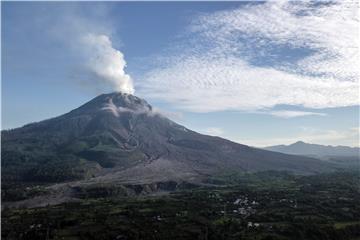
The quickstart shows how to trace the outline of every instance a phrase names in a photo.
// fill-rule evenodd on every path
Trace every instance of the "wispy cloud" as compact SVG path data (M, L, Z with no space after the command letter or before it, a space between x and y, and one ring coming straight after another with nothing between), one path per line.
M153 108L153 112L157 113L161 115L171 119L174 120L180 120L184 118L182 117L184 117L182 112L178 112L165 110L160 108L154 107Z
M159 60L159 66L144 75L140 91L142 95L167 101L174 104L178 108L196 112L205 112L227 110L237 110L250 111L268 109L281 104L302 106L308 108L325 108L358 105L359 94L358 89L359 73L356 62L359 56L358 51L358 3L354 1L331 2L325 3L303 2L272 1L264 3L252 3L237 9L202 15L192 22L183 40L178 43L179 47L168 51L166 57ZM319 115L310 111L300 112L268 112L280 116L290 116Z
M202 132L205 134L213 136L222 136L220 135L224 134L224 132L222 128L216 127L209 127L201 131Z
M292 136L280 137L260 139L240 139L234 140L240 143L258 147L263 147L284 144L288 145L301 140L308 143L312 143L328 145L340 145L353 146L360 147L359 138L359 128L352 128L345 130L323 130L308 128L304 128L301 132Z
M270 111L269 114L270 114L277 117L286 118L302 117L305 116L326 116L326 114L317 112L298 111L288 111L284 110L282 111Z

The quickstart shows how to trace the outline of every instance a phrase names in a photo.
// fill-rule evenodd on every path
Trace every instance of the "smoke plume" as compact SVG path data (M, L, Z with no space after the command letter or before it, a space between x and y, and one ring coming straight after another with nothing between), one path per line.
M85 54L85 61L86 70L96 78L97 78L97 81L103 81L112 87L116 91L120 91L124 93L134 94L134 89L131 77L125 73L126 62L124 59L124 55L117 49L113 48L112 43L110 39L107 35L99 34L91 34L89 33L84 36L80 38L80 43L82 47Z

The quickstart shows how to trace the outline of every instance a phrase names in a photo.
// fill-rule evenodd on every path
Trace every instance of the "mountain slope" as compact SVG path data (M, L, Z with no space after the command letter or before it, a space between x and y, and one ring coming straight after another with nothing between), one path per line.
M343 146L327 146L316 144L311 144L300 141L289 145L280 145L272 146L264 148L264 149L283 153L287 154L304 155L318 157L322 158L329 157L355 157L359 158L360 152L360 148Z
M81 180L88 183L103 182L134 184L140 184L167 181L182 181L193 182L200 181L208 176L226 171L251 171L284 170L302 174L309 174L331 170L331 166L321 161L307 157L288 155L249 147L220 138L203 135L190 130L174 122L159 114L145 101L135 96L121 93L102 94L69 113L47 120L26 125L23 127L2 132L2 179L3 185L20 184L61 182Z

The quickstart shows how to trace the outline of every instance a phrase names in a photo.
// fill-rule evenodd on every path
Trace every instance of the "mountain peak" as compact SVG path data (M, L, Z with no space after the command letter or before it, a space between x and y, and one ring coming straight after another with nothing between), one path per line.
M138 97L134 95L120 92L112 92L114 93L104 94L100 95L99 97L103 98L103 99L106 103L105 102L105 107L115 108L119 111L136 111L145 112L152 111L152 106L145 101L145 100Z
M114 95L116 96L111 96L106 98L107 102L103 107L102 110L108 111L112 112L115 116L119 116L120 114L124 112L135 113L148 113L152 111L152 107L144 100L132 95Z
M131 94L119 92L113 92L111 93L101 94L73 111L74 112L78 113L79 111L82 112L104 111L108 111L112 113L116 116L121 115L119 114L124 112L133 113L143 113L152 112L152 106L143 99Z

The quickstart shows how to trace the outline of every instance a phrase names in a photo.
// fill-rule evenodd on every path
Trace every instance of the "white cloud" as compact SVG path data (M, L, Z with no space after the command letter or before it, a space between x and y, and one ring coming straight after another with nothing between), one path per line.
M270 111L269 113L277 117L286 118L290 118L306 116L326 116L326 114L322 113L315 112L299 111L289 111L283 110L281 111Z
M359 19L358 10L359 6L358 1L348 1L328 2L319 3L307 1L290 2L286 1L271 1L263 4L259 4L229 11L224 11L210 15L202 16L193 27L193 31L199 31L213 40L223 48L231 51L230 47L236 48L241 51L246 47L264 50L266 56L272 49L272 45L281 45L290 48L306 48L314 51L310 56L306 57L296 64L297 70L305 73L324 74L332 77L356 80L360 70L353 63L359 58L358 47L358 32L359 34L358 25ZM251 46L239 46L238 43L239 38L244 38L244 33L247 38L251 38Z
M190 31L177 49L160 63L159 67L148 72L144 77L141 90L142 95L167 101L182 109L197 112L206 112L226 110L243 110L248 111L269 109L277 105L295 105L310 108L322 108L358 105L359 93L359 72L357 67L358 51L358 2L315 3L309 2L272 2L249 4L245 7L201 16L189 27Z
M220 135L224 134L224 132L222 128L216 127L209 127L200 132L204 132L202 133L213 136L222 136Z
M173 120L179 120L183 119L183 113L181 112L170 111L162 109L155 107L153 107L153 112L161 115Z
M359 136L359 132L358 128L351 128L347 130L323 130L304 128L301 132L292 136L282 137L267 138L257 139L240 139L234 140L239 143L257 147L264 147L283 144L287 145L301 140L302 141L309 143L321 144L326 145L340 145L353 146L360 147Z

